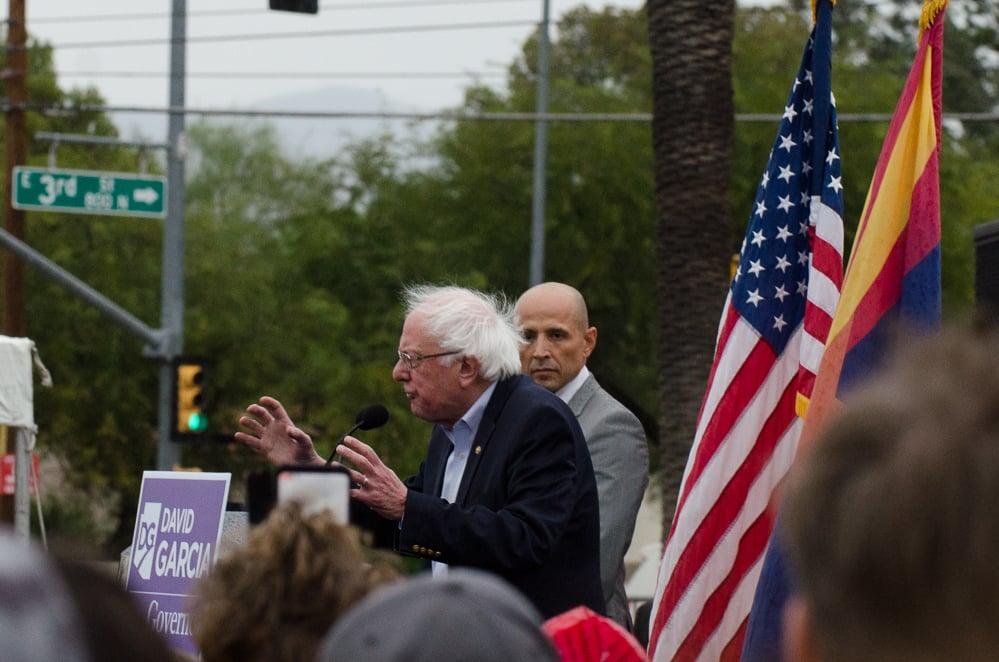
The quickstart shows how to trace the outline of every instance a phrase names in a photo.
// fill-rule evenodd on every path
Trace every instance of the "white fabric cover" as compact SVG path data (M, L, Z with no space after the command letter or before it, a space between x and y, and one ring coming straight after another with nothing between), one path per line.
M34 428L33 407L32 358L35 343L27 338L17 338L0 335L0 425Z

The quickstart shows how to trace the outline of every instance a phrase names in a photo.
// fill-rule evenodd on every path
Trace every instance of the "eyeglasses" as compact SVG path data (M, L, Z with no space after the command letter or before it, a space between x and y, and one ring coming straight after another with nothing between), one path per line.
M458 354L461 353L458 351L451 351L443 352L427 355L422 355L418 353L411 354L403 351L397 351L398 360L403 361L410 370L414 370L421 361L428 359Z

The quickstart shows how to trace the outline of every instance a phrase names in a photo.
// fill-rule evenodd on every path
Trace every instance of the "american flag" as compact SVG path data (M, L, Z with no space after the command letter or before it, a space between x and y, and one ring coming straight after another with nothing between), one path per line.
M665 545L651 617L650 654L654 660L738 659L762 561L773 525L770 500L793 461L802 425L795 406L808 400L842 284L842 191L840 154L834 102L830 87L830 15L827 2L822 3L781 119L779 130L757 193L739 263L721 318L715 354L691 452L681 486L676 513Z

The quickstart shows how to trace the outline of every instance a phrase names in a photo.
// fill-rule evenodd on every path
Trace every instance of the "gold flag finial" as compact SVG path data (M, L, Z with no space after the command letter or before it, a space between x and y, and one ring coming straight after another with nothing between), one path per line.
M948 0L924 0L919 21L919 37L921 38L923 33L931 26L938 15L945 9L948 4Z

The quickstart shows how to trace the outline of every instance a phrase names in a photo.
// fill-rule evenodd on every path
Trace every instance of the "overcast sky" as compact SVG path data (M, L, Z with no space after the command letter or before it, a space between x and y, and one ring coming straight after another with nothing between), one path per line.
M541 0L437 0L437 6L430 0L322 0L318 16L267 11L268 0L190 0L188 4L188 37L288 32L314 32L422 25L519 22L523 25L405 33L307 37L188 44L187 104L193 107L250 108L257 100L331 86L379 89L394 103L426 110L457 105L470 78L423 79L354 78L322 79L238 77L256 73L355 72L493 72L482 80L501 82L495 75L514 58L541 15ZM61 87L95 85L111 105L166 105L169 85L166 77L120 77L117 72L167 72L169 67L169 22L170 0L104 0L80 4L79 0L27 0L29 32L55 46L56 69ZM552 19L578 4L638 8L642 0L551 0ZM149 40L145 44L128 46L86 46L86 42L111 42L122 40ZM230 78L199 78L197 73L232 72Z

